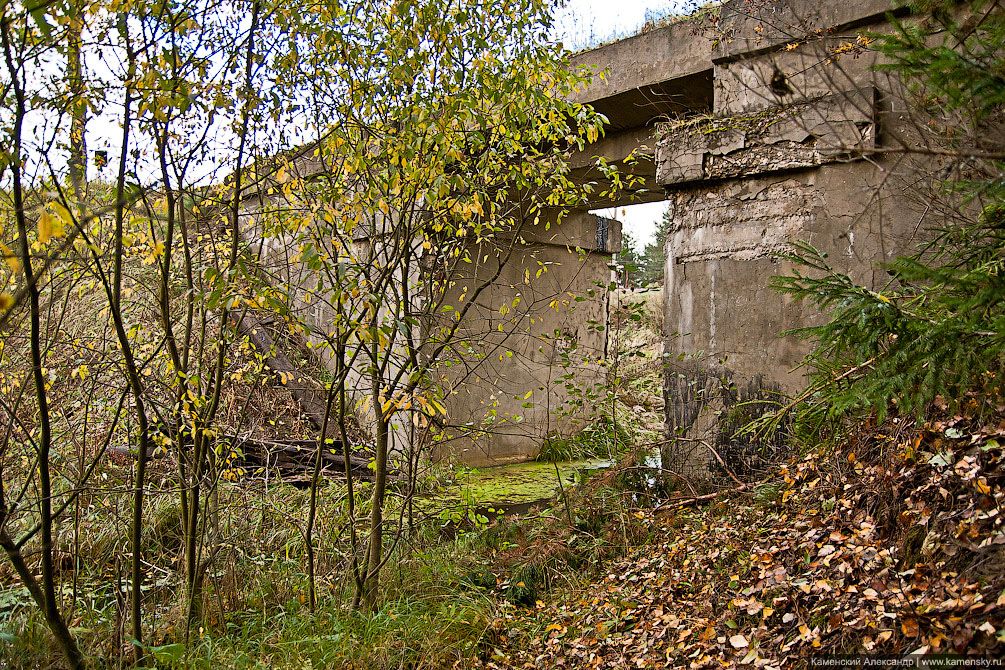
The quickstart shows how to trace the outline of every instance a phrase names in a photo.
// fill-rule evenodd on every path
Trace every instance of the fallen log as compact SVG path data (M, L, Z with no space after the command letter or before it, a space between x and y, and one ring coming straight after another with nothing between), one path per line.
M317 447L317 440L263 440L236 435L220 434L215 440L227 442L233 448L239 450L240 454L236 462L241 465L250 466L275 467L298 472L313 468ZM335 441L321 452L323 467L337 469L339 473L344 475L345 467L345 459L341 449L341 442ZM359 474L365 475L369 472L369 459L350 455L349 463L352 470ZM124 446L110 445L107 450L109 453L135 457L137 450ZM147 459L162 457L166 453L148 454Z
M241 449L246 458L251 457L258 460L274 458L276 463L295 463L302 466L312 466L316 456L317 444L316 440L287 440L281 441L251 440L237 438L230 444ZM341 450L341 443L336 441L322 450L322 463L340 467L344 469L345 460ZM370 460L350 455L350 466L354 469L367 469ZM228 436L221 436L225 439L233 439Z
M658 512L666 510L677 509L694 504L710 501L726 495L744 492L754 488L754 483L748 483L734 488L718 491L710 494L670 500L666 501L652 510Z

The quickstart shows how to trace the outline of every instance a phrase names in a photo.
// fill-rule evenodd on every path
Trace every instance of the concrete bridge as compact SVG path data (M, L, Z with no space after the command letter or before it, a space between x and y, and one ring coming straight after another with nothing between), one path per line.
M797 365L808 352L808 344L778 333L819 320L812 307L793 303L768 289L769 278L792 269L779 255L791 241L805 241L828 253L835 268L874 288L889 280L874 264L912 250L924 214L899 189L920 172L899 153L878 151L912 139L899 86L871 69L878 55L862 47L861 30L883 31L892 3L791 0L726 2L711 16L682 20L576 55L573 62L607 74L576 97L609 117L608 135L577 159L583 180L593 177L585 167L593 154L617 161L639 150L653 159L634 168L646 180L631 202L666 201L674 216L666 251L665 284L666 371L664 392L669 433L715 440L749 417L729 410L745 400L801 390L805 383ZM535 395L535 408L518 424L488 433L455 451L463 461L492 463L529 457L556 422ZM570 239L586 246L594 237L597 220L582 211L565 225L572 229L546 252L561 266L550 280L581 290L584 276L603 278L611 255L618 250L616 234L609 236L607 246L594 244L585 262L571 259L563 244ZM554 361L529 355L537 345L521 346L518 338L507 345L526 355L505 360L488 374L517 416L524 389L546 387L555 374ZM607 334L586 324L602 315L607 296L599 290L590 306L565 314L535 313L545 319L524 336L561 330L571 335L582 352L604 352ZM478 420L478 385L451 398L452 416ZM710 455L703 449L675 454L680 468L703 468ZM552 407L564 394L552 391ZM590 381L589 367L576 372Z
M778 256L790 241L804 240L829 253L835 267L868 284L881 285L886 278L873 265L910 249L923 216L896 188L917 170L893 152L876 152L911 133L898 87L870 69L877 56L858 39L860 29L883 30L889 1L734 0L697 18L672 23L574 56L573 63L607 73L578 95L575 101L591 104L611 121L606 136L573 159L576 179L596 180L589 167L595 154L617 162L635 152L649 157L634 168L644 183L618 204L666 200L673 213L673 230L666 249L665 314L667 365L664 391L669 431L708 437L726 433L735 403L772 391L795 392L804 385L795 367L807 352L807 344L777 334L821 318L806 306L794 304L768 290L769 278L791 270ZM434 454L478 465L532 459L546 435L575 430L588 420L583 393L603 386L606 371L598 362L606 354L609 267L620 246L620 225L581 210L547 232L540 227L526 234L527 244L503 271L465 325L471 363L448 378L446 435ZM679 467L702 468L708 454L678 453ZM499 307L518 303L502 328L497 328ZM549 271L532 284L523 280L544 265Z

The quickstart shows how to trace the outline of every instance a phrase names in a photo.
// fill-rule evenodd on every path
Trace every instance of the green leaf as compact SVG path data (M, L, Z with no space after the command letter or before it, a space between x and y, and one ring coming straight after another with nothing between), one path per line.
M47 38L51 36L52 27L46 22L46 10L57 5L46 0L28 0L24 3L26 8L37 25L43 36Z
M167 644L169 645L155 646L151 647L150 650L154 657L157 663L172 664L178 663L183 657L185 652L185 645L182 643Z
M953 455L951 451L943 451L928 458L928 464L937 467L948 467L952 465L952 459Z

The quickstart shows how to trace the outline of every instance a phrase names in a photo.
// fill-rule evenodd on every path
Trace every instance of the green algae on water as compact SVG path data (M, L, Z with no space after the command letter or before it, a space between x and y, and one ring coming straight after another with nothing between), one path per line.
M425 498L421 505L442 509L461 504L478 508L491 508L524 505L549 500L559 492L559 484L555 464L540 462L524 463L474 470L464 476L457 484ZM582 474L610 467L611 461L600 459L591 459L557 464L563 488L576 484Z

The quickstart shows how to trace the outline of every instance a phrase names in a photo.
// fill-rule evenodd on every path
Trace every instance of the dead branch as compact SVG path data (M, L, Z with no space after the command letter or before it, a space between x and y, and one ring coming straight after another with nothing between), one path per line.
M745 484L732 489L728 489L705 495L668 501L655 508L654 512L665 510L677 509L694 504L709 501L730 494L744 492L753 488L754 484Z
M325 404L322 391L307 377L300 372L282 352L278 351L274 341L265 328L263 321L245 312L230 309L228 316L240 335L246 336L258 352L264 356L266 365L279 376L281 381L294 398L315 429L320 430L324 424Z
M241 453L235 461L242 465L277 467L283 470L299 471L312 468L317 447L317 440L264 440L230 434L219 434L215 440L228 443ZM338 468L344 472L345 460L341 450L341 443L336 440L322 451L322 461L324 465ZM362 457L350 456L349 463L352 469L365 474L368 470L369 460ZM109 453L135 457L135 450L125 446L108 446ZM163 451L147 458L166 456Z

